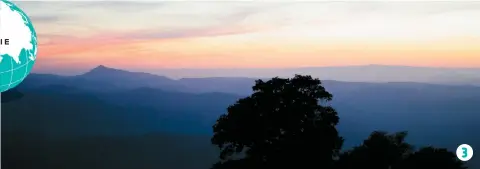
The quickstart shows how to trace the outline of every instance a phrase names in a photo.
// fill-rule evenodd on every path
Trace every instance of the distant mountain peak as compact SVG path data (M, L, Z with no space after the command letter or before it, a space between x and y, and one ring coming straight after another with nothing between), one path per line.
M115 70L117 69L107 67L103 65L100 65L96 67L91 70L91 71L95 71L94 70L96 71L101 70Z
M93 69L106 69L109 68L103 65L99 65Z
M127 71L117 69L104 66L105 65L100 65L83 74L80 76L87 77L100 77L116 75L121 74L127 73Z
M142 72L133 72L125 70L108 67L107 67L103 65L100 65L96 67L87 72L80 76L89 78L104 79L102 80L113 78L121 79L126 80L130 78L137 79L141 78L155 80L153 79L171 80L166 77Z
M92 69L88 72L85 74L98 73L105 73L114 72L123 71L118 69L112 68L110 68L103 65L100 65Z

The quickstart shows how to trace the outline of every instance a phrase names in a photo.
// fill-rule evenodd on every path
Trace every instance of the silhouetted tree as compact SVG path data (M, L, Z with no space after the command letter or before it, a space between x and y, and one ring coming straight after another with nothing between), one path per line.
M338 168L343 169L363 168L376 169L387 169L394 168L400 164L404 158L410 154L413 150L413 147L409 144L405 142L406 132L400 132L392 134L388 134L387 132L376 131L371 134L367 140L365 140L361 146L355 147L351 150L344 153L340 156Z
M214 135L211 141L221 149L220 157L221 161L212 167L218 169L246 168L253 169L277 168L289 166L296 168L333 168L335 158L338 154L343 142L336 129L339 119L335 110L326 104L332 99L332 95L321 85L321 81L310 76L297 75L292 79L274 78L267 81L257 80L253 88L254 93L250 96L239 100L227 109L228 113L221 116L213 127Z
M341 154L339 152L343 142L336 129L339 119L335 110L327 104L332 100L332 95L322 87L320 80L307 76L297 75L291 79L274 78L268 81L257 80L253 87L254 93L250 96L239 100L227 109L227 113L221 116L213 127L214 135L211 140L212 144L217 145L220 149L220 161L213 165L213 169L269 169L286 167L302 169L310 168L321 169L408 169L432 168L453 169L465 169L464 164L455 158L455 154L443 149L428 147L415 152L412 146L405 141L408 132L401 132L390 134L378 131L372 133L361 145Z
M414 153L408 156L402 164L401 169L423 169L427 168L432 169L467 169L463 162L459 161L454 153L450 152L445 149L441 148L425 147Z
M392 134L388 134L385 132L380 132L376 131L371 134L367 140L365 140L361 146L355 147L351 150L340 155L337 167L339 169L361 169L365 168L374 169L435 169L439 168L446 169L465 169L464 164L457 159L454 153L449 152L445 149L438 149L430 147L423 148L416 152L415 153L412 146L404 141L408 132L400 132Z

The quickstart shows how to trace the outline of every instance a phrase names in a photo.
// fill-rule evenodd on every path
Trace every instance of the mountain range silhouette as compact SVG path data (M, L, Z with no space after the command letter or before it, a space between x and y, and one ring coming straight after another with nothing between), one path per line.
M214 121L225 112L227 107L238 99L250 94L255 78L230 78L226 77L173 79L163 76L140 72L133 72L106 67L101 65L83 74L74 76L63 76L47 74L31 74L15 89L2 93L2 137L8 139L2 142L2 161L7 161L6 166L18 166L20 161L30 161L40 168L84 168L93 163L110 168L130 168L136 164L144 164L144 168L182 168L208 168L216 159L216 149L210 146L209 139ZM459 144L468 143L474 148L480 146L480 137L473 133L479 133L480 126L477 121L480 117L477 106L480 101L480 87L470 86L440 85L404 82L384 83L346 82L325 80L322 85L334 95L332 105L338 110L341 121L338 128L342 136L346 139L345 148L357 145L373 130L398 131L409 130L409 141L417 145L431 145L448 148L454 151ZM99 160L93 158L103 153L107 159ZM163 161L157 163L152 156ZM6 155L10 154L8 159L3 159ZM65 162L57 163L62 158ZM31 156L20 156L28 153Z

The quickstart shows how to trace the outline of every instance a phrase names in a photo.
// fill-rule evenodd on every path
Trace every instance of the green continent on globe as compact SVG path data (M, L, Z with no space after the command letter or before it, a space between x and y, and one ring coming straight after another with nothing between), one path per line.
M37 49L37 39L35 30L30 20L25 13L14 4L6 0L0 0L0 39L4 42L8 41L8 43L0 43L0 92L3 92L15 87L22 82L32 69L36 59Z

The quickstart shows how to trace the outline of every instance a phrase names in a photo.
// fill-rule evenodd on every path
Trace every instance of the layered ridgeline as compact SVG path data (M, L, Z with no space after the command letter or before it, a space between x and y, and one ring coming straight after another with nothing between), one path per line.
M32 74L17 88L2 94L2 145L2 160L6 168L28 168L33 165L37 168L85 168L94 166L100 168L208 168L216 159L216 149L209 144L213 122L224 113L227 107L238 99L251 93L251 86L255 83L253 78L192 78L176 80L161 76L145 73L131 72L99 66L84 74L75 76L62 76L43 74ZM416 83L371 83L323 81L324 85L334 96L333 105L339 113L340 119L339 129L346 142L345 148L360 144L373 130L398 131L409 130L409 142L418 145L430 145L455 149L458 144L467 143L475 147L480 141L480 124L476 123L480 118L477 105L480 101L480 88L469 86L453 86ZM29 164L24 161L34 161Z

